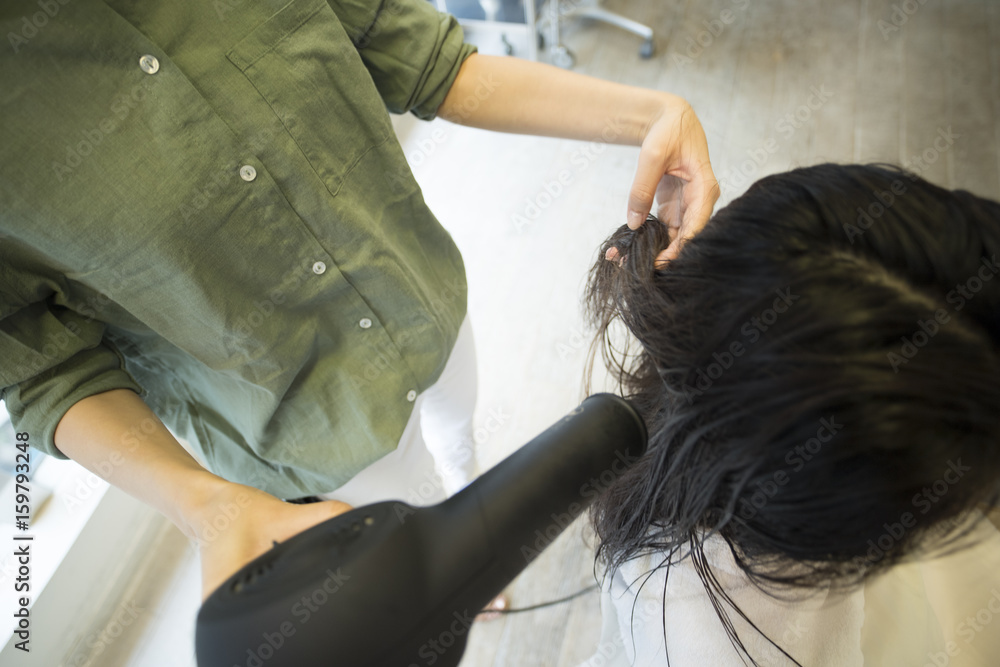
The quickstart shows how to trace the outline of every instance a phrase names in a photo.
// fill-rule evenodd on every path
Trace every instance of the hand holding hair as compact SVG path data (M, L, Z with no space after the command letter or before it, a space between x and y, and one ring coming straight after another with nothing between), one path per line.
M720 189L710 163L707 141L702 127L694 111L686 101L676 96L670 96L670 100L648 125L641 146L637 170L629 197L628 226L636 230L646 219L652 208L654 195L657 203L656 217L669 227L671 243L657 257L657 267L676 257L683 243L704 228L720 195Z

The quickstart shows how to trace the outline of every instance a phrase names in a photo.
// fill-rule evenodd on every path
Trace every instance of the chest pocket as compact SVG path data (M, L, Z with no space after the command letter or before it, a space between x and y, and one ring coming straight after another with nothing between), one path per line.
M284 7L234 46L227 54L228 60L241 70L268 103L333 196L337 195L346 177L368 152L394 135L385 106L357 51L336 15L325 0L295 0Z

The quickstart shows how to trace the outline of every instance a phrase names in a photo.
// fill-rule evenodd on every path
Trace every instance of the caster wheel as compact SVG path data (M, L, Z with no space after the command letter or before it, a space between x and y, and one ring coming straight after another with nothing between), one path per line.
M554 46L550 51L550 56L553 64L564 69L569 69L573 67L575 63L575 58L573 54L569 49L562 45Z
M650 59L654 55L655 51L655 42L651 39L646 39L642 44L639 51L640 57L643 59Z
M509 56L514 55L514 48L507 38L506 34L501 34L501 40L503 44L505 54Z

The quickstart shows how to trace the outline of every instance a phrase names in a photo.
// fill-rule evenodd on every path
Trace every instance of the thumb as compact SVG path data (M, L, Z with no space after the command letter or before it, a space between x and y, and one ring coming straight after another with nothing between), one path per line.
M355 508L347 504L336 500L324 500L319 502L295 506L297 513L295 517L288 525L294 529L297 533L347 512Z

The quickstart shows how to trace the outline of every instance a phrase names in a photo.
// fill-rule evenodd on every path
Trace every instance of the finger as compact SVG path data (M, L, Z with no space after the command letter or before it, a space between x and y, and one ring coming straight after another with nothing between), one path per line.
M324 501L332 516L336 516L345 513L354 509L352 506L337 500Z
M720 195L720 187L709 164L705 163L692 180L685 186L684 197L684 211L681 229L686 237L692 237L702 230L710 218L716 202Z
M673 214L681 211L686 182L680 178L666 173L658 184L655 197L657 216L662 222L667 222ZM678 216L675 223L680 224L680 217Z
M615 247L611 246L606 252L605 255L605 259L609 261L617 261L620 268L624 263L627 257L620 254L619 250Z
M676 258L677 252L677 241L674 241L665 249L658 254L654 262L654 267L659 270L665 269L669 264L670 261Z
M637 229L645 220L651 209L656 189L665 172L664 166L665 158L659 148L644 147L640 151L638 159L637 170L629 193L627 223L630 229Z
M686 242L691 240L692 236L685 236L677 235L666 248L657 255L656 262L657 268L662 268L658 265L662 261L668 261L676 259Z
M660 221L676 234L678 229L682 229L684 207L680 194L679 192L677 197L667 200L659 200L660 202L657 211L657 216Z

